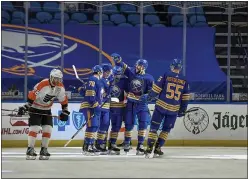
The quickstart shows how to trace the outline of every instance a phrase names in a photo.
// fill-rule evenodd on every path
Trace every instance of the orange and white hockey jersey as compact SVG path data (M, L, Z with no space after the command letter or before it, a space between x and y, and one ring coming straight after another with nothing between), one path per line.
M65 93L65 89L63 84L61 83L58 84L60 85L53 87L51 86L49 82L49 79L45 79L43 80L37 84L35 86L33 90L29 92L28 96L28 100L33 102L32 104L32 108L33 108L41 110L50 110L53 104L55 98L57 98L59 102L60 102L62 106L67 107L68 103L68 99Z

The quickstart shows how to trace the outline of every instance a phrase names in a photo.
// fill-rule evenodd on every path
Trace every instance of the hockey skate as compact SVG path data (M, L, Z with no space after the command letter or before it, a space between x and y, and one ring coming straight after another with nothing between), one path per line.
M93 144L87 145L86 143L85 147L85 151L84 151L86 156L98 156L100 151L98 149L97 150Z
M130 148L130 143L125 143L124 148L124 152L127 154L129 152Z
M109 149L109 155L120 155L120 149L115 145L117 144L111 144L109 141L108 151Z
M137 148L136 149L136 155L144 155L145 154L145 150L143 145L142 144L138 144Z
M108 150L106 148L106 144L96 144L96 149L100 151L100 153L98 154L103 155L107 155L108 154Z
M117 148L118 147L122 149L124 149L124 145L125 145L123 141L121 144L117 144ZM132 143L130 141L130 149L132 149Z
M152 156L153 146L148 146L145 152L145 158L152 158Z
M84 142L82 149L82 154L86 154L87 146Z
M42 147L40 151L39 161L40 160L49 160L50 156L50 153L48 153L47 148L43 147Z
M154 156L154 158L158 158L162 157L164 153L162 152L161 147L162 146L159 146L158 142L155 147L154 154L153 158Z
M26 160L35 160L37 156L36 152L33 147L28 147L27 149L26 156Z

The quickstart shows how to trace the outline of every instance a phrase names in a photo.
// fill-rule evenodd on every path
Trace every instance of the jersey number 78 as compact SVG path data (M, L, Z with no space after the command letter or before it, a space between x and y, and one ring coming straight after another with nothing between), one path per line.
M172 83L168 83L167 86L166 94L166 98L171 99L173 99L177 101L180 99L182 91L184 87L184 86L178 84Z

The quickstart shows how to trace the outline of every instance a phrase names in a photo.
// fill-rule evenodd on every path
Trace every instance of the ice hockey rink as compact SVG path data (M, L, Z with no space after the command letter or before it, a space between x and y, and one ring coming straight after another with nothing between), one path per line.
M143 156L135 156L135 150L132 150L127 156L124 152L117 156L111 156L107 155L103 156L85 156L81 154L81 148L77 147L70 147L64 148L50 148L49 151L51 154L50 160L46 161L41 161L37 159L33 161L27 161L25 158L25 148L2 148L2 177L5 178L174 178L172 177L179 178L179 177L186 178L247 178L247 148L243 147L237 147L233 148L227 147L171 147L162 148L165 153L164 158L157 158L147 159ZM36 152L39 153L39 148L36 148Z

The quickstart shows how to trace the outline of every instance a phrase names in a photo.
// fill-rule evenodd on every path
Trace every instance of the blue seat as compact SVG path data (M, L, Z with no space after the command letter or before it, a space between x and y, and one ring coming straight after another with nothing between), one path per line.
M176 26L180 23L183 22L183 15L173 15L171 18L171 24L172 26Z
M47 12L39 12L37 13L36 14L36 18L42 23L49 23L52 19L53 18L51 14Z
M95 13L97 14L94 14L93 19L94 21L99 22L99 13ZM107 14L102 14L102 21L106 21L110 19L109 18Z
M203 8L201 7L196 7L192 8L189 8L188 11L189 15L193 15L197 14L201 15L199 14L203 15L204 13Z
M10 16L8 12L4 11L2 11L2 20L3 18L6 19L8 22L10 20Z
M59 6L60 5L56 2L44 2L43 9L44 11L49 12L56 12L60 11Z
M93 20L88 20L86 21L82 24L91 25L98 25L98 23Z
M143 22L143 27L149 27L149 25L144 23ZM136 24L135 27L140 27L142 25L140 24Z
M14 11L12 14L12 19L20 19L25 20L25 16L24 12L18 11Z
M9 22L7 19L3 18L2 19L2 24L8 24Z
M146 15L145 18L144 22L150 24L151 25L160 23L160 20L158 16L156 15Z
M169 6L168 9L168 14L171 15L177 14L181 14L181 8L174 6Z
M7 1L2 1L1 4L1 9L9 11L14 11L15 9L12 3L13 2Z
M130 14L129 16L128 14L127 20L128 18L128 22L132 23L133 25L141 23L140 22L140 15L138 14Z
M29 19L28 22L30 24L40 24L40 23L37 19L33 18L31 19Z
M1 20L2 24L8 24L9 22L7 19L2 17Z
M25 24L23 20L21 19L13 19L11 22L11 24Z
M126 19L124 15L120 14L113 14L110 16L110 20L114 22L115 24L119 24L127 22L126 21Z
M61 14L62 13L58 12L56 14L55 12L54 19L57 20L61 20ZM66 23L69 19L69 15L66 13L64 13L64 22Z
M143 8L143 12L146 13L155 13L155 10L153 6L151 5L152 6L147 6Z
M83 13L73 13L71 16L71 20L75 20L79 22L79 23L83 23L83 22L87 21L87 16Z
M115 24L111 21L103 21L103 25L106 26L115 26Z
M79 24L79 22L75 20L71 20L67 21L67 24Z
M183 27L183 15L173 15L171 19L171 25L175 27ZM191 25L187 22L186 26L187 24L187 27L191 27Z
M199 15L192 15L189 20L189 21L191 25L195 25L197 23L201 22L202 23L206 23L206 19L205 16Z
M167 27L163 24L153 24L152 27Z
M30 4L30 6L29 11L32 12L38 12L42 11L40 2L31 1Z
M108 6L103 6L103 11L105 14L109 14L118 13L118 10L116 5L106 5Z
M128 13L133 12L137 12L136 7L136 6L129 4L120 4L120 12Z
M208 24L205 22L197 22L192 26L197 27L208 27Z
M133 25L129 23L120 23L122 24L118 24L118 26L123 27L133 27Z
M176 27L183 27L183 21L180 22L173 26ZM193 27L187 22L186 26L189 27Z
M61 20L56 19L52 19L50 22L50 24L61 24Z

